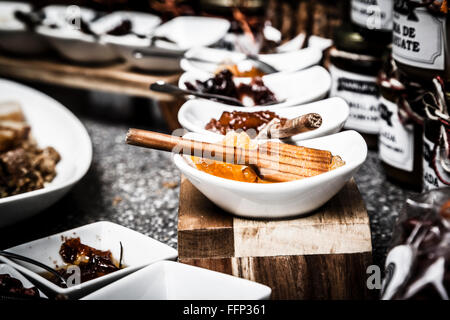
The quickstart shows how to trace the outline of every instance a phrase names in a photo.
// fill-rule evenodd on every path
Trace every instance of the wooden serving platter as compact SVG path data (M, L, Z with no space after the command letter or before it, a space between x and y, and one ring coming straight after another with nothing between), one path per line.
M139 72L133 69L125 62L121 62L104 65L82 65L72 64L56 57L42 57L30 58L16 57L0 55L0 76L21 80L33 81L74 88L103 91L154 99L158 101L162 113L171 131L181 127L177 119L177 113L184 100L170 95L156 92L149 90L149 85L154 82L161 80L169 83L177 83L179 77L181 73L173 73L169 74L159 73L149 73Z
M272 299L365 299L371 296L366 287L366 269L372 260L372 250L369 220L362 198L354 181L349 181L338 195L311 215L298 218L278 220L250 220L232 216L216 206L204 196L183 176L181 180L178 230L178 249L180 262L198 266L230 274L265 284L272 287Z

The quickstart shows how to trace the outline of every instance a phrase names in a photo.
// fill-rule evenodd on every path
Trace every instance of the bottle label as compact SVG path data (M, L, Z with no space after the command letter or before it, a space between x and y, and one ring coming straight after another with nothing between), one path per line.
M436 70L444 70L445 64L445 25L446 21L444 17L437 17L428 12L426 8L420 7L410 11L406 6L406 1L396 0L394 10L393 35L393 55L394 59L402 63L415 67Z
M350 108L350 115L346 122L344 127L348 129L354 129L363 133L372 134L377 134L379 130L379 122L378 101L379 91L376 81L376 77L363 75L345 71L331 64L329 69L332 80L332 84L330 92L331 97L337 96L343 98L348 104Z
M448 187L449 185L444 183L443 181L450 183L450 174L447 173L440 164L439 157L436 153L435 147L435 143L431 141L424 136L423 139L423 185L425 191L443 187Z
M351 0L351 18L352 22L362 27L372 30L377 30L388 31L392 30L393 22L393 0Z
M379 101L380 115L379 153L379 157L386 163L396 168L406 171L411 172L413 171L414 154L414 134L412 125L403 126L398 116L398 108L397 104L393 103L381 96Z

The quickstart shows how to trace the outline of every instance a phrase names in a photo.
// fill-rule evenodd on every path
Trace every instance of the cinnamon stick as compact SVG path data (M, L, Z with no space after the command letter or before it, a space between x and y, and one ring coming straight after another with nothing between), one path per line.
M270 139L277 138L281 139L282 138L291 137L297 134L309 131L314 130L320 127L322 123L322 118L319 114L315 113L310 113L285 121L283 124L279 122L269 126L268 129L268 138Z

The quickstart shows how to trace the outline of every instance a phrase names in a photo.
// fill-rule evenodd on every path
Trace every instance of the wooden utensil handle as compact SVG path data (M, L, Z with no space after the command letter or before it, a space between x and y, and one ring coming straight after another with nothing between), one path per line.
M262 168L270 170L271 176L274 171L291 174L289 176L299 179L319 174L328 171L330 161L321 162L311 161L307 158L300 158L298 153L292 152L288 155L284 152L277 152L285 149L283 145L275 147L275 145L262 146L257 149L244 148L228 146L221 144L201 142L155 132L136 129L130 129L127 134L126 141L129 144L180 154L189 155L235 164L246 165L254 165L261 169ZM322 151L301 147L289 146L292 148L298 148L300 152L308 151L313 154Z
M179 137L155 132L137 129L129 129L127 134L126 141L129 144L144 147L180 154L202 157L214 160L241 164L245 164L251 162L248 158L248 151L241 148L232 147L228 147L221 144L209 143L186 139ZM240 159L239 156L247 154L244 158Z

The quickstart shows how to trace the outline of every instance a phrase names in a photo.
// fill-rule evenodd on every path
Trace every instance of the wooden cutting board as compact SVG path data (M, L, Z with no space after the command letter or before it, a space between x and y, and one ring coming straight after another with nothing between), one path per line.
M272 299L363 299L371 297L366 287L366 269L372 260L372 251L369 219L362 199L354 180L350 181L333 199L309 216L291 219L275 220L253 220L234 217L216 206L198 191L186 178L181 177L178 231L178 249L180 262L198 266L266 284L272 288Z

